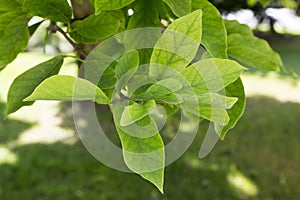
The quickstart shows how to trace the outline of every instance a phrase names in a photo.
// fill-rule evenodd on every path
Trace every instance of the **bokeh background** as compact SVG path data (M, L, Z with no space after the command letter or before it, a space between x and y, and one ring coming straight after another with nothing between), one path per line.
M20 54L16 60L0 73L0 200L59 199L63 200L90 199L104 200L165 199L191 200L196 199L250 199L277 200L286 199L295 200L300 199L300 78L284 73L258 71L253 69L249 70L242 76L247 96L247 105L244 115L238 124L227 136L224 141L219 141L211 153L203 159L198 159L198 154L208 123L201 123L197 137L188 151L178 160L166 168L165 185L165 194L163 195L152 185L135 174L128 174L116 171L105 166L92 157L81 143L74 128L70 103L40 101L29 107L25 107L4 120L5 103L8 89L14 78L26 70L58 53L71 51L72 47L67 44L57 35L50 35L48 45L44 45L45 30L41 27L31 39L28 51ZM242 5L235 4L230 6L228 0L226 6L222 5L222 1L213 1L222 12L224 18L235 19L252 27L257 35L267 40L275 50L279 52L283 59L285 66L300 74L300 18L296 16L300 7L290 6L284 6L292 8L282 8L276 4L266 10L261 7L250 9ZM110 113L102 112L101 117L101 123L110 134L116 137ZM68 59L60 74L76 75L76 64L72 59ZM165 130L172 130L179 119L175 114L170 120ZM167 140L171 135L166 131L163 137Z

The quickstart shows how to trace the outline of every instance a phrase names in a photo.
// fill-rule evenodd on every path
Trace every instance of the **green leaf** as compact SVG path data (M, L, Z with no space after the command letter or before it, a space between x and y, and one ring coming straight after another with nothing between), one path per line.
M120 21L113 16L108 12L102 12L98 15L91 15L81 21L76 23L74 31L78 34L84 37L93 39L97 39L101 38L102 39L110 36L114 34L118 31L120 25Z
M78 43L95 44L99 42L98 40L99 40L98 38L96 39L91 38L83 36L84 35L81 35L76 31L81 24L83 22L79 20L74 22L71 25L71 32L70 30L69 34L72 38L74 40Z
M58 73L63 63L63 58L62 56L58 56L49 60L34 67L20 75L15 79L10 87L8 94L7 101L7 109L6 111L7 115L16 111L23 106L28 105L30 105L34 102L23 102L24 98L28 97L40 83L45 80L45 79Z
M163 194L164 171L165 159L164 150L164 146L163 141L158 131L155 123L149 115L140 120L126 127L122 127L120 124L121 117L125 109L125 107L129 105L129 101L124 101L116 104L113 109L113 114L116 127L121 141L123 152L124 160L129 169L138 174L155 185Z
M227 112L227 109L229 109L237 102L237 98L231 97L222 96L222 95L215 93L207 93L203 95L198 97L198 109L195 108L196 102L193 102L189 104L187 102L194 97L188 97L190 98L185 100L185 105L182 106L185 115L191 117L197 117L199 121L199 117L204 119L209 120L221 126L225 126L229 121L230 120L229 116Z
M252 36L237 34L230 34L228 37L228 55L233 58L246 65L260 69L275 71L280 70L283 66L282 61L278 53L272 50L272 49L269 45L265 40L256 38L257 37Z
M132 102L132 104L125 107L124 111L121 117L120 124L122 126L127 126L132 124L140 120L149 115L151 111L154 107L155 105L155 101L149 101L145 104L143 105L137 104L139 103Z
M126 30L127 22L128 18L127 13L128 15L128 11L126 12L127 11L120 9L122 10L113 10L108 12L116 19L120 21L120 24L118 32L122 32Z
M203 54L201 55L201 59L203 59L201 60L213 58L208 51L207 51L203 52Z
M21 6L23 4L24 0L13 0L16 2L20 4Z
M268 70L277 71L283 68L283 64L279 54L274 51L265 40L260 39L254 36L252 30L246 25L242 25L235 21L229 21L225 20L225 23L228 35L228 56L248 66Z
M134 2L134 0L102 0L95 0L94 3L96 15L100 14L102 10L117 10L122 8Z
M138 65L139 65L139 52L136 50L132 50L134 51L129 51L127 52L119 59L117 64L115 68L116 76L118 80L116 88L116 92L119 93L121 90L133 76L136 73Z
M146 85L146 87L142 87L134 93L131 97L131 98L135 100L140 101L154 100L163 102L169 104L178 104L182 102L184 100L179 96L178 96L174 93L182 88L182 84L177 80L173 79L165 79L160 81L159 81L150 85L150 86Z
M219 125L223 125L223 126L227 124L228 123L230 119L226 110L227 109L222 108L208 107L201 107L201 106L199 107L200 117L201 117L207 120L209 120Z
M33 15L38 16L49 19L53 21L60 22L68 23L72 16L72 11L70 6L69 5L67 0L49 0L45 1L37 0L24 0L23 7L24 12L29 12Z
M171 9L176 16L181 17L190 13L192 9L191 2L193 0L163 0Z
M233 108L232 107L238 100L238 98L234 97L229 97L225 96L215 93L207 93L203 95L199 97L198 96L199 105L204 106L208 106L227 109Z
M178 105L166 104L162 106L164 107L164 109L166 112L167 116L170 116L174 114L179 110L179 106Z
M84 79L63 75L56 75L47 79L40 84L29 97L26 98L25 101L46 100L50 100L73 101L79 101L90 100L94 101L99 104L108 104L108 99L104 92L99 88L95 85L88 81Z
M97 44L99 42L98 39L94 39L86 37L85 37L81 35L75 31L71 32L69 34L73 40L74 40L78 43L93 44Z
M155 100L159 102L163 102L168 104L175 105L179 104L183 102L183 100L180 96L176 96L176 95L172 93L164 95L159 96L154 94L148 94L150 93L141 94L141 93L137 95L136 94L131 97L133 99L137 101L142 101Z
M102 75L98 84L98 87L102 89L110 89L114 88L117 82L116 75L115 76L115 71L112 67L108 67L104 72Z
M139 54L139 57L140 63L138 64L142 65L149 64L150 62L151 57L153 50L152 48L143 48L145 49L140 49L138 50Z
M139 64L139 54L137 50L133 50L125 53L118 61L118 63L115 68L117 78L119 79L127 73L132 71L134 74Z
M234 105L238 100L237 98L224 96L216 93L208 93L199 97L198 96L200 117L209 120L213 122L219 126L225 126L230 120L230 118L227 111L225 110L232 108Z
M202 10L197 10L190 14L180 18L176 20L168 27L159 40L155 46L151 58L150 62L155 65L150 66L150 75L158 79L168 78L165 73L170 68L180 72L192 61L195 56L197 52L201 42L202 26ZM164 66L161 68L157 68L158 65Z
M225 126L215 126L216 131L218 135L219 135L221 139L224 139L226 135L226 133L236 125L238 121L241 117L244 112L245 108L246 100L243 83L242 83L241 79L237 79L236 81L225 88L226 94L228 96L230 96L238 98L238 100L232 108L228 110L227 111L228 114L230 119L229 123Z
M211 92L216 92L224 88L238 79L242 72L246 69L237 63L237 62L225 59L220 59L214 58L212 59L205 59L193 64L187 68L182 72L183 77L190 83L196 94L198 96Z
M0 0L0 12L13 11L17 9L19 6L20 8L20 3L19 5L16 1L12 0L6 1L8 0Z
M226 59L227 57L227 35L224 23L222 18L218 10L209 2L205 0L192 0L192 6L193 10L200 9L202 9L203 14L202 19L203 26L202 43L206 49L213 57L218 58L222 58Z
M87 80L96 85L98 85L98 84L106 69L114 63L114 59L111 57L107 55L99 53L97 56L93 55L91 56L91 53L89 56L94 57L98 59L90 59L92 60L86 59L83 64L85 76L84 76Z
M147 75L142 75L136 74L128 81L127 85L128 89L128 96L130 96L131 98L132 95L144 93L152 84L156 82L155 79L152 78Z
M240 24L238 21L234 20L224 20L224 22L228 36L229 34L240 33L238 34L253 36L253 33L249 26L244 24Z
M172 93L174 93L182 88L182 85L178 80L169 78L170 79L164 79L160 81L157 82L151 86L145 91L145 95L155 96L159 96L158 97Z
M133 6L134 13L130 18L128 22L128 29L132 29L140 27L160 27L161 25L158 9L159 4L161 0L150 0L152 1L146 0L148 1L142 0L136 0Z
M17 55L25 49L27 45L29 36L27 25L29 18L26 13L24 13L20 4L13 0L10 1L0 0L0 59L0 70L4 68L8 64L15 59Z
M0 14L0 32L5 31L5 30L7 27L14 19L19 17L20 16L24 15L25 14L21 11L17 9L17 10L10 11L6 12Z

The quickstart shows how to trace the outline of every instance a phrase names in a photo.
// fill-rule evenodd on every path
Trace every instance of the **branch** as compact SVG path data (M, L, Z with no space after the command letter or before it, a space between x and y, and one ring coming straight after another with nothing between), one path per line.
M51 26L49 30L49 34L58 32L62 34L66 40L70 43L78 54L80 54L86 58L88 56L87 53L82 50L79 45L76 44L68 35L68 34L57 25L56 22L51 22Z

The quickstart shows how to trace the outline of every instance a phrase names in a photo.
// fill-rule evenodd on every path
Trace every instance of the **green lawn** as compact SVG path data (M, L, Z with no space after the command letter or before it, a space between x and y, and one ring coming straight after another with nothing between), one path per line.
M174 200L191 200L196 199L213 200L224 199L295 200L300 198L300 122L300 100L299 79L295 82L268 74L264 75L266 80L275 85L279 81L285 81L288 89L281 91L280 96L299 91L299 95L295 95L292 99L293 103L287 102L290 98L284 100L276 97L257 96L252 85L263 78L255 74L247 74L245 78L245 84L251 89L245 113L237 127L228 134L224 141L220 141L209 155L203 159L198 159L198 152L208 123L202 124L196 139L189 150L178 160L166 168L165 189L165 195L161 194L150 184L137 175L122 173L104 166L91 156L78 139L76 134L72 129L72 119L70 115L70 108L68 104L48 103L39 103L33 107L25 108L5 120L0 120L0 200L7 200L55 199L64 200L88 199L107 200L163 199ZM288 42L278 44L286 62L293 60L290 64L297 72L300 61L299 59L300 45L292 51ZM14 73L5 71L0 73L2 103L0 103L0 113L3 113L5 106L3 102L8 86L11 82ZM13 68L25 62L31 64L31 55L23 55ZM107 128L112 129L109 114L104 122ZM174 116L173 123L176 124L179 119ZM278 88L274 86L274 94ZM62 111L58 116L58 110ZM60 121L62 115L64 121ZM1 83L6 83L5 87ZM172 123L169 128L173 127ZM268 87L272 87L271 83Z

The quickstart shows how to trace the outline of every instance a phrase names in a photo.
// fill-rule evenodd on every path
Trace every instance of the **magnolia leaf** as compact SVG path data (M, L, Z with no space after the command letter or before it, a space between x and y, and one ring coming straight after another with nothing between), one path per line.
M9 1L5 0L0 0L0 12L14 11L19 7L21 7L20 4L19 5L16 1L12 0Z
M192 8L191 3L192 0L163 0L171 9L176 16L181 17L190 13Z
M138 101L153 100L160 101L169 104L178 104L183 102L183 98L182 98L178 95L174 94L182 88L182 85L178 80L174 79L165 79L149 85L146 85L146 87L142 87L134 93L131 97L132 98Z
M124 160L129 169L138 174L155 185L163 194L164 171L165 159L164 150L164 146L163 141L158 131L157 127L155 123L151 118L152 117L147 116L131 125L124 127L123 128L120 124L121 117L125 109L125 107L129 105L129 101L124 101L116 104L113 109L113 114L116 127L122 146Z
M102 39L112 35L116 33L118 30L120 26L120 21L114 17L111 13L107 12L102 12L98 15L91 15L84 19L84 20L77 22L75 27L74 28L74 32L84 37L93 39L97 39L101 38Z
M174 114L179 110L179 106L178 105L166 104L164 105L163 106L165 111L168 117L169 116L170 116Z
M98 84L99 88L104 89L110 89L114 88L117 82L116 75L115 76L115 71L112 67L108 67L104 72L101 77Z
M18 9L13 9L15 10L7 11L6 11L2 13L0 13L0 32L5 31L5 30L7 27L12 21L20 16L25 16L24 12L22 10Z
M153 101L149 101L145 104L143 105L137 104L139 103L132 102L132 104L125 107L124 111L121 117L120 124L122 126L127 126L132 124L140 120L149 115L151 111L154 107L155 105L155 101L151 100Z
M53 21L60 22L68 23L72 16L72 10L67 0L49 0L45 1L37 0L24 0L23 7L24 12L29 12L33 15L38 16L49 19Z
M207 51L203 52L203 54L201 55L201 59L203 59L201 60L213 58L208 51Z
M134 0L102 0L96 0L94 1L95 11L96 15L100 14L102 10L117 10L122 8L134 2Z
M151 58L150 63L154 64L150 68L150 75L160 80L168 77L170 74L165 75L165 71L172 69L180 72L192 61L195 56L197 52L201 42L202 26L202 10L197 10L188 15L187 15L176 20L169 26L158 41L154 48ZM157 68L157 64L163 66L161 69Z
M178 80L169 78L170 79L164 79L160 81L159 81L152 85L145 91L145 95L156 96L160 96L158 97L172 93L174 93L182 88L182 85Z
M13 15L12 17L13 17L12 21L7 21L3 22L1 18L0 21L0 54L0 70L15 59L19 53L23 51L27 46L28 41L29 37L29 34L27 26L29 19L26 15L17 16ZM16 14L20 12L17 12L13 14Z
M181 107L183 111L184 114L192 120L198 120L198 121L202 118L213 122L221 126L225 126L229 121L230 120L229 116L226 110L230 108L236 103L237 99L237 98L223 96L215 93L208 93L198 97L198 101L193 100L193 96L192 96L187 99L185 99L185 101Z
M120 25L118 31L118 32L122 32L126 30L127 22L127 14L125 11L124 13L122 9L119 10L115 10L109 11L110 14L118 20L120 21Z
M146 94L139 93L141 94L135 95L134 94L131 98L137 101L144 101L155 100L159 102L163 102L167 104L176 105L177 105L183 102L184 101L182 97L174 94L172 93L164 95L159 96L154 94L144 93Z
M81 35L75 31L71 32L69 34L73 40L77 42L78 43L93 44L97 44L99 42L98 39L94 39L86 37L85 37Z
M198 96L199 105L203 106L207 106L209 105L212 107L214 107L228 109L232 108L232 107L238 100L238 98L234 97L229 97L225 96L215 93L207 93L203 95L199 97Z
M222 108L208 107L201 107L201 106L199 107L200 117L201 117L205 119L209 120L219 125L223 125L223 126L227 124L228 123L230 119L226 110L227 109Z
M158 9L160 1L161 0L150 0L152 1L146 0L137 0L133 5L134 14L129 18L128 25L128 29L132 29L140 27L160 27L161 25Z
M156 80L150 77L148 76L150 75L142 75L136 74L128 81L127 85L128 91L128 96L131 97L135 95L143 94L150 86L156 82Z
M99 88L95 85L88 81L84 79L78 78L72 76L60 75L56 75L47 79L40 84L29 97L26 98L25 101L46 100L50 100L73 101L79 101L90 100L94 101L99 104L108 104L108 99L104 92Z
M116 77L119 79L127 73L129 72L129 73L133 75L135 72L139 64L139 54L137 50L133 50L127 52L119 59L117 64L115 68L116 73Z
M227 111L228 114L230 119L229 123L225 126L216 125L215 127L217 134L221 137L219 138L224 139L226 135L226 133L236 125L238 121L241 117L244 112L245 108L246 100L243 83L242 82L240 78L233 83L229 85L225 88L226 94L228 96L230 96L238 98L238 100L233 107L228 110Z
M266 70L277 71L281 69L284 69L282 61L278 53L275 52L265 40L257 38L253 34L252 30L246 25L242 25L235 21L229 21L225 20L225 23L228 35L228 49L227 49L229 57L230 57L248 66Z
M83 64L84 70L84 76L87 80L96 85L98 85L98 84L106 69L114 63L114 59L111 57L107 55L101 54L99 53L97 56L93 55L92 56L98 58L96 59L86 59ZM91 56L91 55L90 53L89 56Z
M246 65L260 69L275 71L280 70L283 66L283 64L279 54L272 50L272 49L266 41L262 39L257 38L253 36L250 36L238 34L230 34L228 37L228 55L233 58Z
M32 103L34 102L23 102L24 98L28 97L34 90L39 84L47 78L57 74L59 71L63 63L63 57L61 56L57 56L30 69L17 77L13 82L8 92L7 101L7 108L6 113L7 115L16 111L23 106L30 105L34 104Z
M253 36L253 33L249 26L244 24L240 24L238 21L234 20L224 20L224 22L226 29L228 35L232 34L237 33L244 35Z
M167 95L156 97L154 98L155 100L169 104L173 105L177 105L183 103L183 98L180 96L176 95L172 93Z
M212 92L216 92L224 88L238 79L241 74L246 68L243 67L236 62L231 60L212 58L214 59L208 59L202 60L193 64L187 68L182 72L183 77L191 84L188 88L192 87L198 97L206 93Z
M95 44L98 42L98 38L96 39L91 38L83 36L84 35L81 35L76 31L82 22L82 21L77 20L79 21L76 21L71 24L71 30L73 31L69 32L69 34L72 38L74 40L78 43Z
M119 93L121 90L127 83L132 77L136 72L139 64L139 52L136 50L132 50L134 51L129 51L127 52L119 59L117 64L115 68L116 76L118 80L116 88L116 92Z
M211 3L206 0L192 0L192 6L193 10L200 9L202 9L203 14L202 19L203 26L202 43L206 49L212 56L212 57L219 58L227 58L227 35L223 20L219 12L216 7L214 7Z

